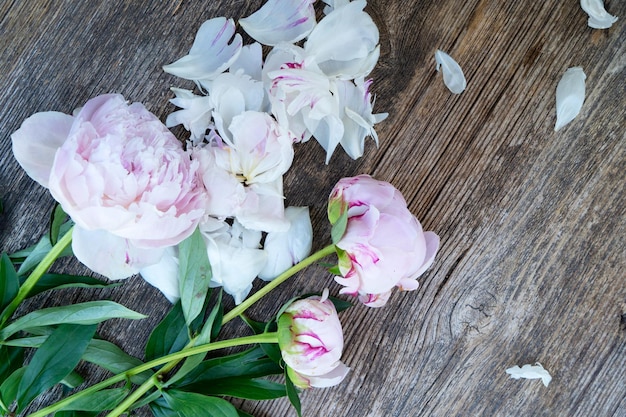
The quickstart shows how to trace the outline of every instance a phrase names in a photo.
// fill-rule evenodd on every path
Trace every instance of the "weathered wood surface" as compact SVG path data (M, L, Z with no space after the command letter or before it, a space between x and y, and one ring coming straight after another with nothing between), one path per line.
M442 238L439 256L415 293L395 293L385 309L354 308L342 314L346 340L344 360L353 369L346 381L333 389L307 391L302 398L306 416L625 416L626 412L626 197L624 186L626 160L626 2L606 0L607 10L621 18L610 30L591 30L577 0L563 2L470 0L417 1L371 0L367 7L381 31L381 59L373 75L377 111L389 111L390 117L378 126L380 148L368 143L365 157L355 162L339 152L325 167L322 149L313 142L297 147L296 161L286 180L287 203L311 206L317 248L328 242L324 200L337 178L367 172L398 187L427 230L435 230ZM37 111L54 110L69 112L92 96L117 91L132 101L140 101L162 118L172 111L170 85L186 86L160 69L187 52L202 21L220 14L238 19L257 9L262 1L142 1L4 0L0 5L0 147L0 197L5 205L1 220L0 249L11 252L33 243L45 231L52 198L24 174L12 157L9 136L27 116ZM31 307L64 304L98 298L113 299L152 316L143 322L116 321L100 327L100 333L138 356L150 330L166 311L169 303L138 277L117 288L98 291L67 291L56 297L40 296ZM555 86L567 67L582 66L587 76L587 97L579 118L555 134ZM311 268L253 311L260 318L268 318L278 304L303 291L316 291L326 286L338 290L322 267ZM447 51L462 65L468 81L468 89L458 97L449 93L435 69L434 50ZM555 378L547 389L538 381L508 379L505 368L540 361ZM258 417L295 415L284 400L261 403L247 402L242 407ZM56 267L85 272L77 262L66 262ZM244 330L232 324L229 335Z

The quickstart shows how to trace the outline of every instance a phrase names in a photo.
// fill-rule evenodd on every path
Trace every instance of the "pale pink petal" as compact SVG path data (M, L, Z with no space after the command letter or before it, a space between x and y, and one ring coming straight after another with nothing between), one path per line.
M124 279L138 273L140 269L159 262L163 254L164 249L139 249L126 239L118 237L103 230L88 231L77 225L73 229L72 244L73 253L78 260L92 270L112 280Z
M18 130L11 135L13 151L15 158L29 176L43 186L47 187L56 152L66 140L71 129L74 117L58 112L41 112L33 115L26 119Z
M323 375L317 376L305 376L308 380L311 387L322 388L329 387L337 385L343 381L351 369L341 362L333 369L333 370Z

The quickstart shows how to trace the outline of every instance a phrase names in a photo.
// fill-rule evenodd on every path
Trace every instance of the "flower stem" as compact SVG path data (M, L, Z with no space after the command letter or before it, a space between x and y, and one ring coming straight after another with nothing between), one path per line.
M335 252L335 245L332 244L325 247L306 258L281 274L258 291L249 297L240 304L224 315L222 322L224 324L241 315L246 310L272 290L296 273L304 269L319 260Z
M19 306L32 290L42 276L63 251L68 247L72 240L72 234L74 226L72 226L57 242L35 268L20 287L16 296L6 308L5 308L0 317L0 328L2 328Z
M278 339L277 333L265 333L263 334L255 335L220 341L189 348L155 359L116 375L90 387L76 393L58 402L36 412L30 415L30 417L43 417L53 413L61 409L76 400L96 392L111 385L128 379L132 376L139 374L152 368L169 362L182 360L187 357L220 349L237 346L261 343L277 343ZM118 416L133 404L136 400L129 402L130 398L134 397L134 393L116 408L117 412L113 411L107 416ZM157 374L155 374L143 384L136 391L144 391L138 395L137 399L157 383ZM124 409L120 408L124 405Z

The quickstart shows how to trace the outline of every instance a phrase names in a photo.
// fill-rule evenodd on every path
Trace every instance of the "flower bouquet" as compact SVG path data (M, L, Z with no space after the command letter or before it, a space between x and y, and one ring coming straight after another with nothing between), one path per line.
M306 207L285 207L283 176L292 165L295 147L313 138L325 149L327 164L339 145L354 160L363 155L366 136L378 140L373 126L387 116L374 113L369 76L379 57L378 29L365 10L365 1L325 1L324 16L317 22L312 0L269 0L262 8L238 23L256 41L245 46L232 18L214 18L202 24L188 55L162 68L170 74L195 83L195 90L175 88L172 103L178 107L163 123L140 103L129 104L121 94L95 96L71 115L52 111L34 114L12 135L14 156L30 177L48 189L58 204L52 214L49 231L38 243L20 252L1 255L0 274L0 415L63 416L122 415L147 406L155 416L247 416L225 398L265 400L287 396L300 416L299 393L311 387L329 387L340 383L350 371L342 359L343 333L338 313L352 305L345 297L353 297L366 307L384 307L393 289L416 290L418 277L433 263L440 242L435 232L424 232L399 191L390 184L365 175L341 179L329 193L327 210L332 234L324 238L329 244L311 255L313 230ZM143 359L132 357L96 334L97 325L112 318L138 320L145 316L107 299L41 309L15 316L23 301L43 291L82 286L102 286L137 274L161 291L173 307L150 334ZM250 307L299 271L324 259L329 270L328 278L320 277L319 294L305 294L285 302L272 317L258 318L246 314ZM37 397L59 383L73 390L83 381L74 368L83 360L112 372L110 377L88 387L71 391L55 402L35 411L30 406ZM70 255L107 280L46 272L57 258ZM224 339L221 327L239 317L250 327L250 335ZM175 137L168 128L181 125L189 132L184 141ZM330 276L341 286L341 299L329 295ZM222 298L232 296L235 306L226 312ZM256 277L268 283L250 295Z

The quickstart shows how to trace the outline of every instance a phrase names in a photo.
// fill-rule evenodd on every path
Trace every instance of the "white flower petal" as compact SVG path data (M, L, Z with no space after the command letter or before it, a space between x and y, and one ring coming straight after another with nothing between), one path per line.
M452 93L459 94L465 90L467 82L461 68L457 62L447 54L438 49L435 53L436 69L438 72L441 67L445 84Z
M313 6L314 0L268 0L260 9L248 17L240 19L239 22L243 29L253 38L257 41L265 45L274 46L281 42L294 43L306 37L316 25L315 14Z
M178 88L170 88L176 95L175 99L170 99L170 102L182 109L171 113L167 118L165 123L167 127L172 127L180 124L191 133L191 139L194 144L204 139L206 132L212 125L211 119L213 106L210 97L195 95L192 91Z
M177 251L177 246L174 246L166 248L161 260L157 263L143 268L138 271L145 281L160 290L163 294L171 303L175 303L180 298L179 281L179 274L178 276L179 267Z
M287 207L285 210L285 216L289 222L289 229L284 232L272 232L267 234L264 245L264 249L267 254L267 263L263 269L259 274L259 278L268 281L277 277L277 276L309 255L312 245L312 228L310 220L308 207Z
M552 378L548 371L544 369L540 363L536 363L535 365L525 364L521 368L517 365L513 367L506 369L506 373L510 375L514 379L518 379L522 378L529 379L541 379L543 383L547 388Z
M235 25L233 20L222 17L207 20L201 25L189 54L172 63L163 67L164 71L184 79L199 81L214 79L217 75L223 72L237 59L242 47L242 39L240 35L235 33Z
M250 239L250 235L242 232L242 227L235 222L233 226L228 226L225 222L222 228L211 231L203 230L205 226L199 225L207 246L207 252L212 268L211 286L222 286L227 293L233 296L236 304L240 304L252 288L252 282L266 263L266 255L264 251L258 248L261 234L257 234L259 241L255 242L246 242L248 247L244 247L244 240ZM252 243L256 243L256 248L251 248Z
M262 81L262 70L263 66L262 51L261 43L256 42L249 45L244 45L238 57L229 68L230 73L236 73L240 71L257 81Z
M64 143L67 138L73 123L74 117L58 112L40 112L31 116L24 121L19 129L11 135L13 152L16 159L29 176L43 186L47 188L52 167L57 149Z
M320 388L324 388L334 386L339 384L347 375L350 370L351 369L341 362L331 371L323 375L315 376L303 375L303 377L307 379L311 387Z
M597 29L606 29L611 27L618 19L617 17L609 14L605 9L603 0L581 0L580 4L583 10L589 15L588 22L589 27Z
M366 4L366 0L357 0L334 10L322 19L310 34L304 46L308 60L314 61L326 75L343 79L352 79L366 76L373 68L377 61L380 52L378 47L379 37L378 29L369 15L363 11Z
M585 97L585 82L586 76L581 67L571 67L563 75L557 86L556 93L556 122L554 130L557 131L569 123L578 115L582 107Z
M78 260L92 270L112 280L124 279L138 273L140 269L159 262L164 252L164 248L156 248L142 249L135 246L127 239L121 238L103 230L87 230L77 225L73 229L72 244L73 253Z

